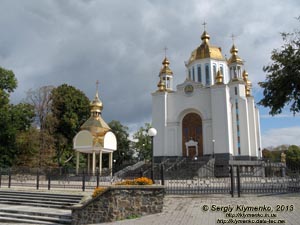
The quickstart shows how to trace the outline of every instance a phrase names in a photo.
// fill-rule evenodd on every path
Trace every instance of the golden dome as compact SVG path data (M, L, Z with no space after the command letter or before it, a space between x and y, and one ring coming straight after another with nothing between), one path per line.
M239 64L243 65L243 62L241 58L237 55L238 51L238 50L234 44L233 44L230 50L231 55L232 54L229 60L228 59L228 64L236 63Z
M103 108L103 105L98 95L98 89L96 93L96 94L93 100L92 102L91 100L90 107L91 115L87 121L81 126L81 130L87 130L91 132L93 136L98 137L102 140L104 136L107 131L111 130L110 128L101 116L101 112Z
M244 69L243 74L243 79L245 83L245 87L246 95L247 97L251 96L251 92L252 84L250 80L248 78L248 74Z
M162 92L166 91L166 88L165 84L162 79L160 79L157 85L158 89L157 92Z
M219 60L224 60L224 58L221 51L221 48L216 46L211 46L209 43L210 36L209 35L205 30L201 36L202 42L200 46L199 46L192 52L188 62L188 65L195 61L195 60L209 58Z
M165 57L162 63L163 66L162 67L160 71L160 74L159 75L165 74L168 75L173 75L173 73L171 69L169 68L169 64L170 64L169 60Z
M216 83L217 85L224 84L223 78L223 74L219 71L221 70L218 70L216 78Z
M201 36L201 40L204 42L208 42L210 38L209 34L208 34L205 30Z

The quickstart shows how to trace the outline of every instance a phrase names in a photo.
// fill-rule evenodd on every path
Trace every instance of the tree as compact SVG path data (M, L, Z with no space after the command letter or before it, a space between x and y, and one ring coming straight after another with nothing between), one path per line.
M0 163L1 167L5 167L12 166L16 160L18 155L18 151L16 143L16 139L19 132L25 131L29 129L34 116L34 112L32 106L28 104L22 103L15 105L9 104L9 97L10 93L14 91L17 86L17 81L13 72L0 67L0 124Z
M79 130L81 125L88 119L90 113L89 110L89 100L85 94L81 91L72 86L66 85L68 84L63 84L54 89L51 94L51 102L52 100L51 108L52 116L51 120L55 123L54 134L55 135L56 155L58 163L60 166L64 164L64 162L69 161L74 164L75 163L72 158L74 154L72 141L74 137Z
M32 105L33 105L35 112L37 120L37 123L41 130L45 130L47 116L50 114L51 110L51 93L54 88L54 86L44 86L34 90L30 89L27 93L27 102Z
M14 71L3 69L5 68L0 67L0 105L3 106L8 104L9 102L9 94L14 91L14 90L17 86L17 81L13 72Z
M113 152L113 157L116 161L116 164L119 165L123 164L124 162L132 159L133 155L133 151L131 150L130 149L130 142L129 138L128 127L123 125L118 121L114 120L113 120L109 123L108 124L110 128L111 128L113 133L116 135L117 141L117 150Z
M294 115L300 111L300 31L296 31L292 33L282 33L281 35L284 42L280 49L274 49L271 56L272 64L267 66L263 67L264 72L267 72L267 76L265 81L258 84L264 89L263 93L264 97L259 103L259 104L270 108L270 115L280 114L285 106L290 107L290 110ZM298 19L300 22L300 17Z
M151 158L152 153L151 144L151 139L148 135L147 133L151 126L149 123L145 123L144 127L140 127L138 131L133 135L133 138L136 139L136 142L132 144L138 153L138 157L141 159L150 160Z
M295 145L291 145L286 152L286 160L287 166L291 169L300 169L300 147Z

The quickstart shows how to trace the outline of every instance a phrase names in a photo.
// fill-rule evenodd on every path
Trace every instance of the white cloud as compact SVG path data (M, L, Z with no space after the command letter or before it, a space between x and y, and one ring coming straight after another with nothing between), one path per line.
M293 127L289 127L283 128L271 129L266 132L263 134L262 135L262 146L264 147L273 146L273 147L281 145L300 145L300 126L297 126Z

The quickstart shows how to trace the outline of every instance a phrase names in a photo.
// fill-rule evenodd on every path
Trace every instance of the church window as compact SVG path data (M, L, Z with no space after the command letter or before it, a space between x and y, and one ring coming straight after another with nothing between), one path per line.
M191 79L191 69L189 69L188 72L188 78Z
M221 63L220 67L220 71L223 76L224 74L223 65Z
M201 68L201 65L198 65L197 69L198 81L198 82L202 82Z
M193 79L191 80L195 81L195 69L196 68L192 67L192 77Z
M210 85L210 78L209 69L209 65L206 65L205 68L206 83L206 85Z
M217 69L216 64L213 64L213 75L215 79L217 73Z

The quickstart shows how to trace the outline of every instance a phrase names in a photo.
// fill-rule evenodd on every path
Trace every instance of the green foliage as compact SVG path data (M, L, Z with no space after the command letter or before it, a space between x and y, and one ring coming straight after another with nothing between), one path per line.
M138 157L141 159L143 159L150 160L151 158L152 153L151 144L151 138L147 133L151 126L149 123L145 123L144 127L140 127L138 131L133 135L133 138L137 140L137 142L133 143L133 146L138 153Z
M266 81L258 83L264 89L263 93L264 97L259 103L259 104L270 108L270 115L280 114L285 106L290 106L290 111L294 114L299 113L300 109L300 31L296 31L292 33L281 33L284 43L280 49L274 49L271 56L272 64L264 67L263 69L267 74ZM300 17L298 19L300 22Z
M286 162L288 167L292 169L298 168L299 170L300 166L300 147L295 145L291 145L286 152Z
M14 71L3 69L5 68L0 67L0 105L2 106L9 103L9 94L14 91L14 90L17 86L17 81L13 72Z
M9 94L14 91L17 86L17 81L13 72L0 67L0 105L1 103L0 112L0 163L1 167L7 167L13 165L17 158L18 154L18 150L16 142L18 134L29 129L34 116L34 112L32 106L28 104L21 103L16 105L9 104Z
M113 153L113 157L115 161L116 159L116 165L117 167L121 165L124 162L132 159L133 153L132 149L131 151L130 148L130 142L129 138L128 127L121 124L120 121L113 120L109 123L108 124L110 128L111 128L113 133L116 135L117 141L117 150Z
M88 119L89 115L89 100L85 94L81 91L72 86L66 85L68 84L63 84L54 89L53 90L51 96L52 106L51 104L52 117L51 119L54 124L54 133L56 141L56 152L58 164L61 165L73 156L74 152L72 148L72 141L74 137L79 130L81 125ZM73 158L70 162L74 164L75 162Z

